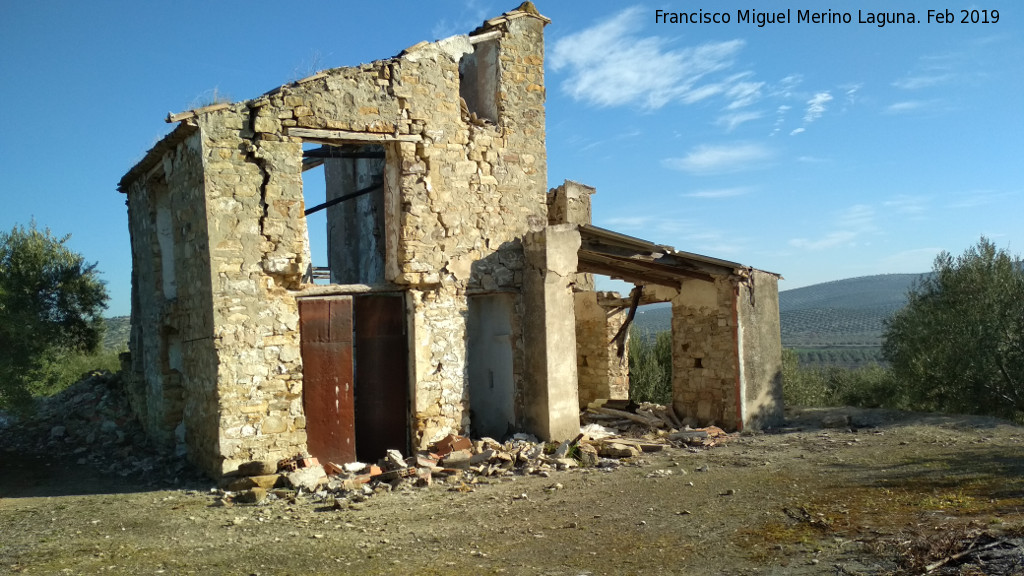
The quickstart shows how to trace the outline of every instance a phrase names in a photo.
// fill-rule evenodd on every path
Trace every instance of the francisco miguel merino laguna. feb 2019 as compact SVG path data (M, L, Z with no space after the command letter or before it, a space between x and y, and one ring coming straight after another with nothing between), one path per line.
M657 9L655 13L655 22L661 24L752 24L761 27L771 24L871 24L881 28L889 24L913 24L917 23L938 24L993 24L999 22L999 10L976 9L952 11L945 9L928 9L923 20L919 19L916 13L908 11L876 12L857 10L856 17L850 12L828 10L824 11L800 10L787 9L782 11L767 12L754 9L737 9L734 17L732 12L714 12L701 10L686 12L674 12Z

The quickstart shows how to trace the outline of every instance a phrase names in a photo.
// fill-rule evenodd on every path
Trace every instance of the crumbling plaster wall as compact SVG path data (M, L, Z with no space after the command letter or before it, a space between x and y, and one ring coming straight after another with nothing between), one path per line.
M528 234L524 240L528 265L524 279L525 316L523 321L527 335L525 352L527 361L524 388L529 401L525 413L524 428L542 438L553 440L568 440L579 433L578 378L576 358L572 351L576 350L576 323L572 311L574 306L573 283L578 264L578 256L581 240L577 227L572 224L559 224Z
M133 256L133 308L131 334L131 358L124 375L133 405L150 437L167 447L191 445L190 453L195 462L205 465L215 459L218 452L215 377L218 363L212 345L211 281L206 206L203 190L202 141L197 131L183 126L159 151L152 165L126 189ZM158 225L158 212L168 211L170 219Z
M554 224L570 223L579 225L592 223L592 196L597 193L595 188L566 179L562 184L549 190L546 198L549 224ZM579 291L593 291L595 287L594 276L589 273L576 273L574 290Z
M749 283L740 287L737 306L740 334L742 370L741 374L743 405L743 428L762 428L780 424L783 418L782 371L782 354L778 294L778 277L773 274L752 269Z

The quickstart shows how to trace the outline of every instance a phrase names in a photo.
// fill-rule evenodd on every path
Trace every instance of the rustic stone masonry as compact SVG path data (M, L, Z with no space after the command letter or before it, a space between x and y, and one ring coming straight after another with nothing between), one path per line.
M397 56L358 66L327 70L243 102L221 103L167 117L179 125L126 174L118 186L127 198L133 257L132 353L124 359L123 377L146 432L161 445L184 452L206 472L218 477L249 461L276 461L343 437L345 454L421 449L452 433L526 431L548 440L563 440L579 434L579 405L592 398L628 396L626 364L608 343L626 315L617 297L595 293L592 275L578 264L582 228L590 225L592 188L570 181L548 192L545 138L543 16L528 2L469 33L411 47ZM695 342L693 350L676 347L679 357L699 352L714 372L677 371L677 411L728 424L720 413L739 413L726 384L735 382L738 342L759 368L748 376L767 379L776 349L759 341L778 339L776 299L774 326L769 320L774 276L757 286L764 306L735 309L737 287L723 279L695 292L698 305L678 296L678 331ZM309 223L304 188L322 164L328 202L326 255L311 254ZM748 385L745 393L760 404L772 404L776 390ZM736 339L736 316L754 326Z
M618 344L612 342L627 318L629 302L616 293L586 291L574 293L575 307L578 375L579 383L579 403L581 408L598 399L629 399L628 349L628 339L624 344L622 357L618 356Z
M781 390L781 343L775 336L779 331L777 283L776 275L752 269L742 283L730 278L719 278L712 282L684 282L678 296L672 299L673 380L674 408L678 414L685 415L691 425L718 425L731 430L776 425L782 417Z
M169 444L182 421L193 458L213 473L228 471L245 461L286 456L304 449L306 440L297 298L318 292L308 282L311 270L302 181L304 144L382 146L386 159L383 193L383 274L374 284L404 293L409 313L414 439L420 446L468 426L466 378L466 295L479 291L515 293L515 309L522 314L523 235L547 224L542 30L547 21L527 4L467 35L416 45L395 58L322 72L253 100L194 111L121 182L128 197L136 270L132 368L137 402L152 435ZM173 222L175 265L161 255L155 227ZM523 379L523 324L515 322L515 379ZM176 271L182 294L161 291L161 264ZM173 204L169 221L153 205L166 196ZM178 163L188 160L190 181ZM465 83L467 70L478 77Z
M574 312L576 320L577 364L580 408L584 407L595 399L627 399L629 394L628 369L628 331L624 343L623 355L618 356L618 344L611 342L625 321L629 302L622 300L617 293L599 293L594 291L594 279L591 273L576 273L574 281ZM567 180L561 185L548 191L547 199L549 224L553 225L565 223L579 225L592 223L592 197L596 192L595 188Z

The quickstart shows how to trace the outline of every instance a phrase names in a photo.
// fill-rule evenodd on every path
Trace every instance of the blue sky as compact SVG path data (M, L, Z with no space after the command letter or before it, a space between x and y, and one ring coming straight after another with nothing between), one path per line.
M537 8L554 22L546 28L549 186L570 178L596 187L594 224L687 250L724 258L784 274L782 289L870 274L926 271L940 249L960 253L984 235L1016 254L1024 252L1024 6L1017 2L947 2L956 24L857 24L858 13L912 9L919 20L928 14L913 2L714 2L704 9L731 13L730 24L655 24L655 10L697 9L700 5L681 1L661 5L615 1L540 1ZM515 7L515 1L378 2L32 2L2 1L0 23L0 230L34 220L58 234L71 234L70 246L98 264L111 294L110 315L128 314L131 264L124 197L115 191L119 178L172 128L162 118L221 97L242 101L321 69L391 57L414 43L470 31L485 19ZM755 6L761 11L812 8L851 12L851 24L742 24L735 13ZM960 24L960 10L999 10L998 23Z

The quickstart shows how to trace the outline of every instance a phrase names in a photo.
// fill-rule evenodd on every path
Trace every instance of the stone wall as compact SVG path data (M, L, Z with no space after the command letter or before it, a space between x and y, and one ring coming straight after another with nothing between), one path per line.
M397 57L355 67L330 70L272 91L254 100L198 111L178 129L197 131L190 148L201 161L200 178L174 193L204 212L177 222L205 238L190 245L207 272L196 286L206 286L205 302L189 302L183 311L202 310L206 356L182 339L183 350L204 370L203 385L185 395L204 420L188 427L189 443L202 467L214 474L229 472L245 461L277 459L305 449L305 420L302 409L302 371L296 298L314 288L304 283L311 268L302 180L302 144L380 143L385 149L383 284L408 292L414 443L421 445L467 426L465 318L467 292L520 291L524 280L523 235L547 225L543 62L543 17L527 12L512 12L485 24L476 34L501 33L476 49L466 35L412 47ZM140 350L169 343L159 328L160 306L141 289L135 307L147 339ZM153 236L135 216L130 217L139 283L153 283L153 259L141 253L154 245ZM123 181L133 213L146 211L153 186L138 166ZM495 93L483 100L491 112L478 114L459 105L463 82ZM517 380L523 379L523 328L516 322L514 338ZM478 60L462 74L493 74L493 78L460 78L460 63L467 54ZM137 366L155 366L146 354ZM142 164L153 162L153 151Z
M761 428L781 424L783 417L782 373L782 349L780 331L778 292L778 279L776 275L752 269L750 280L739 288L738 311L741 349L741 379L743 404L742 419L744 428Z
M305 436L301 389L302 379L297 308L293 294L309 265L301 181L301 142L260 130L269 128L265 106L246 105L201 116L199 122L203 136L213 289L214 340L219 366L217 376L219 453L222 460L214 471L224 474L246 461L280 459L305 449Z
M205 201L203 190L202 142L198 131L183 126L170 136L142 177L127 188L133 259L133 303L130 362L125 377L134 408L152 440L169 447L192 444L191 457L202 466L218 452L217 440L215 379L217 364L212 345L211 277Z
M592 196L596 193L596 189L567 179L562 185L549 190L547 196L548 222L552 225L567 223L582 225L592 223ZM580 291L593 291L595 287L593 275L589 273L577 273L575 279L575 290Z
M693 425L717 425L727 429L740 428L739 416L736 300L734 284L727 278L719 278L711 282L699 280L684 281L679 294L672 300L672 325L673 403L676 413Z
M611 342L623 324L628 314L628 307L603 305L599 293L589 291L574 293L576 327L577 361L579 388L579 404L581 408L596 399L629 399L628 360L628 339L621 358L617 355L617 344Z

